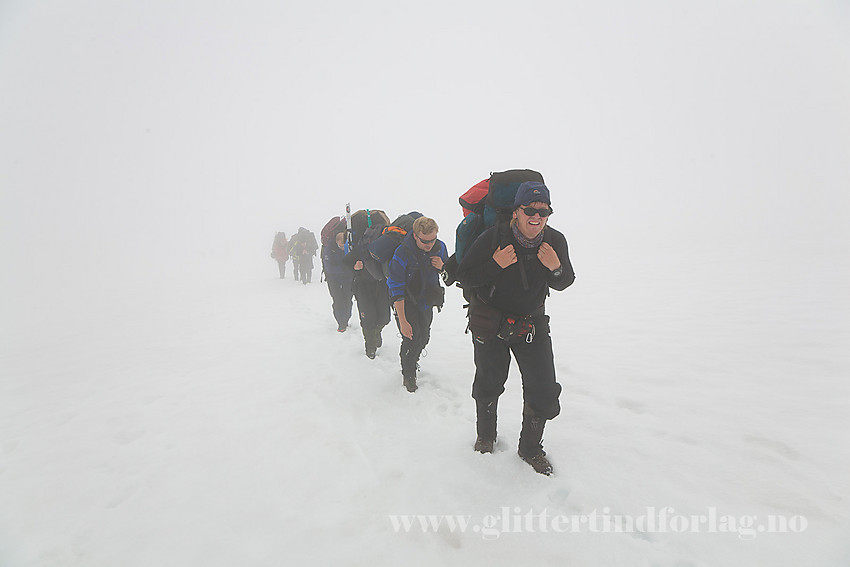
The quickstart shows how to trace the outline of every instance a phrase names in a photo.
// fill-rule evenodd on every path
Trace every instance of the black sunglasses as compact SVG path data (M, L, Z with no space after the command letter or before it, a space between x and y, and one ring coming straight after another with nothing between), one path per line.
M436 241L437 237L428 240L421 238L418 234L414 233L417 239L425 245L430 244Z
M543 218L547 217L552 214L552 210L548 208L524 207L520 209L528 216L533 216L538 213Z

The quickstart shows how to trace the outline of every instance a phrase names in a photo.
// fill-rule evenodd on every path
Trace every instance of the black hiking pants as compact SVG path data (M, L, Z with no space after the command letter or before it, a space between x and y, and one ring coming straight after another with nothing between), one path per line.
M360 324L363 329L383 328L390 322L390 301L388 289L385 281L376 281L363 278L355 281L354 286L354 293L357 303Z
M543 315L534 319L535 331L532 343L526 342L526 336L516 337L508 342L495 338L480 343L473 338L474 354L476 369L472 392L472 397L477 401L486 403L496 399L504 392L511 360L511 353L515 357L521 374L524 404L535 416L545 419L552 419L560 413L559 397L562 387L556 381L552 343L549 331L549 316Z
M313 267L313 261L311 257L305 255L300 261L299 266L301 277L301 282L304 284L310 283L312 275Z
M430 339L430 330L433 319L433 308L429 307L424 311L405 300L405 315L413 330L412 340L402 335L400 351L401 367L403 378L416 377L417 364L421 354ZM400 329L398 318L396 315L396 322Z
M351 279L328 279L326 282L333 302L332 307L334 317L340 328L347 327L352 313L352 303L353 299L352 292L352 283Z

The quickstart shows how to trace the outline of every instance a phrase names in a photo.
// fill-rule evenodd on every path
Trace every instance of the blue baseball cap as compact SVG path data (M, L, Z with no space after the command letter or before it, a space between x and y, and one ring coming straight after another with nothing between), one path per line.
M549 190L543 183L535 181L529 181L521 183L515 196L514 207L526 206L534 202L542 202L551 205L550 194Z

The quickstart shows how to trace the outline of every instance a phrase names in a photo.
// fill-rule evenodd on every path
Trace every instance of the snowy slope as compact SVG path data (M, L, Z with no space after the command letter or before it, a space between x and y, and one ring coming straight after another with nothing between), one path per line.
M843 2L554 0L397 2L393 0L79 2L4 0L0 10L0 567L399 565L841 566L850 564L850 438L850 264L850 166L850 18ZM339 335L323 285L279 281L268 252L274 232L319 227L344 207L382 207L393 216L417 209L437 219L447 244L459 219L458 195L491 172L518 166L539 169L553 193L553 225L568 236L578 281L549 300L563 412L546 427L545 446L557 473L546 479L516 457L522 391L515 368L500 406L498 452L474 454L473 356L457 289L437 316L416 394L401 387L395 332L387 328L377 360L365 358L357 326ZM631 530L606 529L606 521L641 523Z
M838 340L846 337L846 303L838 303L838 282L821 281L819 289L798 290L793 282L753 268L760 262L729 254L695 263L676 258L676 270L663 266L664 255L577 264L578 283L549 299L559 376L564 387L562 415L548 425L544 443L557 471L551 479L536 474L515 455L522 398L515 368L500 408L500 442L493 456L474 453L474 406L469 394L473 369L459 290L451 290L445 310L437 315L416 394L401 387L395 329L386 328L377 360L365 358L357 324L344 334L336 333L325 286L276 279L273 261L239 277L127 286L86 305L89 315L72 330L46 332L37 348L19 349L5 357L0 399L0 502L0 565L280 565L284 564L419 565L506 565L529 562L580 565L837 565L846 562L847 498L847 357ZM732 526L734 533L594 533L589 526L559 534L548 518L607 513L638 516L667 507L682 515L805 517L803 533L754 533ZM402 525L398 515L468 516L466 532L446 522L436 531ZM720 271L724 290L704 283ZM653 276L626 280L636 269Z

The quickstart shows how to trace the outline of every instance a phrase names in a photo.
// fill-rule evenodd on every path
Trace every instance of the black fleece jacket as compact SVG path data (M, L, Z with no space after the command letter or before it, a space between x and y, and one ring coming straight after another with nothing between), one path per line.
M547 225L544 241L551 245L561 261L561 273L557 277L537 259L538 247L525 248L520 245L508 227L493 226L478 237L465 254L458 268L457 278L465 290L476 290L483 301L506 314L520 316L533 314L543 306L550 289L564 290L574 282L575 276L569 257L567 241L563 234ZM512 243L516 252L518 261L503 270L492 257L498 245L503 247ZM526 272L523 279L521 271Z

